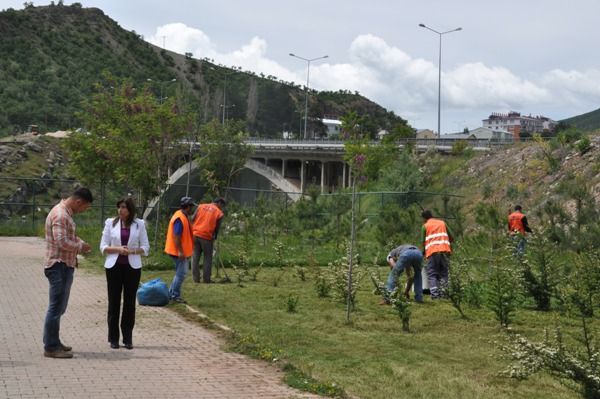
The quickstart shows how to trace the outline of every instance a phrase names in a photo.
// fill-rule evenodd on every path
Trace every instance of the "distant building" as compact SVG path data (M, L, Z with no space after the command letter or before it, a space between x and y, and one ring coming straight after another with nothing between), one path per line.
M504 130L497 130L484 127L480 127L469 131L465 131L457 133L441 135L440 139L450 139L454 140L458 139L469 140L487 140L495 142L511 142L515 140L513 134L508 132Z
M377 138L378 140L382 140L383 138L389 134L389 132L387 130L383 129L377 133Z
M517 141L522 134L525 133L530 135L534 133L548 131L552 132L556 126L557 122L547 117L541 116L523 116L518 112L512 111L506 114L498 113L493 113L486 119L482 120L483 127L495 130L504 130L512 134Z
M326 129L325 133L326 137L339 137L341 130L342 122L339 120L332 117L325 116L325 117L321 119L322 124L325 125Z
M433 131L429 129L420 129L416 131L416 138L419 139L435 139L437 138L437 134Z

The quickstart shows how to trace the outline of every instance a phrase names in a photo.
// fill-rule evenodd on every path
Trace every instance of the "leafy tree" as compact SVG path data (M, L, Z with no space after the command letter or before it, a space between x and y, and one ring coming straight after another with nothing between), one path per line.
M394 143L399 140L409 138L414 138L416 135L415 130L409 126L405 123L399 123L394 125L394 126L388 134L383 137L382 143L386 144L390 143Z
M178 149L174 144L192 129L191 115L181 113L172 98L165 102L159 102L147 87L137 90L133 87L131 82L119 80L107 75L105 85L97 84L95 92L84 106L85 111L80 115L85 124L85 129L79 132L74 132L67 141L67 146L70 151L71 160L70 165L72 173L84 182L92 182L98 179L111 180L128 185L141 193L144 207L151 198L157 194L162 183L166 180L168 167L176 157Z
M248 158L252 152L252 147L244 143L247 136L243 128L243 122L235 121L227 121L222 125L218 120L214 119L200 128L200 154L197 159L199 165L201 170L201 181L209 187L210 194L214 195L227 197L227 193L226 188L229 187L232 180L243 168Z

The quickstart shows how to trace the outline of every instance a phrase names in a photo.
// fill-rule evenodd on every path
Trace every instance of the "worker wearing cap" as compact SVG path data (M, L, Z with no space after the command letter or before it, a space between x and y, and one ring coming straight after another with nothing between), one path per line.
M202 281L205 283L211 283L213 248L213 243L217 238L222 218L224 217L223 209L226 203L223 198L215 198L212 203L200 204L192 218L192 228L194 243L194 248L192 262L192 276L195 283L200 283L199 259L203 254L203 266Z
M180 201L180 209L173 214L169 223L164 251L173 258L175 265L175 274L169 290L169 294L171 302L186 303L181 296L181 287L184 281L188 266L188 258L193 254L193 237L189 217L195 205L191 197L182 197Z

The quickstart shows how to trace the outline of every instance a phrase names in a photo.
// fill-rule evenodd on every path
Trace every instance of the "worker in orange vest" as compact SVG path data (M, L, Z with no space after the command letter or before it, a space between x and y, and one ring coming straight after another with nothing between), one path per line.
M181 197L180 204L180 209L173 214L170 220L167 232L164 252L171 256L175 264L175 274L169 290L170 299L172 302L187 303L181 296L181 287L184 281L188 267L188 258L193 254L193 239L191 225L189 217L195 205L191 197Z
M442 298L444 289L447 285L448 281L449 261L448 256L452 253L451 244L453 238L445 222L439 219L434 219L430 210L424 210L422 213L424 223L422 227L422 240L425 257L427 260L427 265L426 269L429 288L432 300L438 299Z
M203 266L202 281L205 283L211 283L213 248L213 243L217 238L222 218L224 217L223 209L226 203L224 199L219 197L213 200L213 202L199 205L193 217L192 229L194 241L194 248L192 262L192 276L195 283L200 283L199 260L201 255L203 255Z
M508 230L511 235L516 242L516 254L521 257L524 253L526 242L526 233L531 233L532 231L528 224L527 218L522 212L522 207L519 205L515 205L513 213L509 214L508 219Z

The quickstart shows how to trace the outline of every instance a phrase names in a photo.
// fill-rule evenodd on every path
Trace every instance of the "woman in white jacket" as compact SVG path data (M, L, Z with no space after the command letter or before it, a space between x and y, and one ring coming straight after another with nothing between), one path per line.
M147 256L149 251L149 243L144 221L135 217L136 211L135 205L131 197L117 201L118 217L106 219L100 246L101 252L106 255L105 266L108 294L108 340L112 349L119 349L119 319L121 296L123 297L123 309L120 324L124 347L133 350L132 333L135 322L135 309L136 295L141 275L141 255Z

